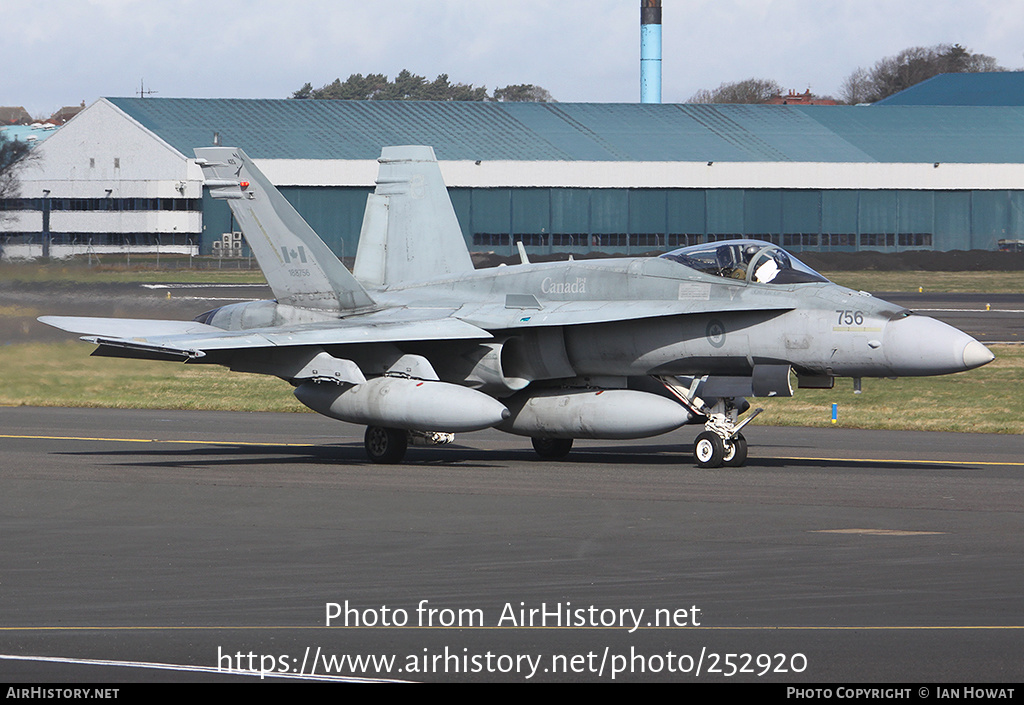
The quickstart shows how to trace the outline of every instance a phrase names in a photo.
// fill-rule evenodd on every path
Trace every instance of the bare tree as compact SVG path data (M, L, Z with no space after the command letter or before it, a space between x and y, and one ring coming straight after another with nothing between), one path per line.
M20 173L25 167L39 159L38 153L33 150L30 144L22 141L9 139L6 132L0 131L0 199L14 199L19 197L20 191ZM4 217L5 210L0 209L0 218Z
M759 104L764 103L783 92L781 86L773 80L751 78L739 82L723 83L715 90L702 89L693 95L687 102L708 104L713 103L752 104Z
M866 69L862 68L858 68L845 79L842 84L839 91L839 99L845 103L852 105L868 102L870 94L871 88L870 72Z

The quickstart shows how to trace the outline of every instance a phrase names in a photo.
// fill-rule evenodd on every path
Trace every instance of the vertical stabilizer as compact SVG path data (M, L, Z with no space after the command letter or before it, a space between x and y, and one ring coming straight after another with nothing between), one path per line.
M368 198L354 270L357 279L369 286L384 286L434 278L446 275L472 271L473 264L432 148L428 146L384 147L379 160L380 166L375 191Z
M239 148L211 147L195 149L197 159L212 197L226 200L279 303L299 307L343 312L373 307L373 301L335 255L279 192Z

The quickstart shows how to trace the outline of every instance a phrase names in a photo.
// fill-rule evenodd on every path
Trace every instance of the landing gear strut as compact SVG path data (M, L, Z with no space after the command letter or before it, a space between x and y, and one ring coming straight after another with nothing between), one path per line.
M748 444L740 430L763 410L758 408L739 424L736 423L737 411L731 400L721 399L708 411L704 431L697 436L694 449L694 455L698 466L702 468L737 467L744 465L747 458Z
M746 463L749 445L740 430L764 410L760 408L755 410L741 422L737 423L738 415L750 407L742 396L716 398L711 406L697 395L704 378L661 376L657 377L675 399L688 409L693 417L706 419L705 430L697 436L694 447L694 455L697 465L702 468L739 467Z

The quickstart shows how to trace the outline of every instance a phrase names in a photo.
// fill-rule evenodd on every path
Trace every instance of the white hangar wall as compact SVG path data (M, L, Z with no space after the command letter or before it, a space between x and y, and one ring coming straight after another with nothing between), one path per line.
M202 231L202 179L200 167L116 108L102 100L85 109L36 148L40 158L21 172L21 207L6 208L9 218L4 221L5 255L19 251L17 245L33 245L25 252L48 255L52 245L55 255L88 250L99 251L123 248L125 244L144 249L160 243L165 251L188 252L198 247Z

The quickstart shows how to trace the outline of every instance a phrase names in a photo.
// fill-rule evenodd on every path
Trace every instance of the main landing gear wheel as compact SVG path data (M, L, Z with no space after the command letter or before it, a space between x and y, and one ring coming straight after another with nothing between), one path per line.
M364 436L364 445L367 455L372 462L380 464L396 464L401 462L406 454L408 443L408 434L406 430L374 426L368 426Z
M541 438L532 438L532 443L535 450L542 459L551 460L559 460L565 458L569 453L573 444L573 439Z
M697 436L694 448L694 454L698 467L705 468L716 468L722 466L724 461L726 452L724 442L720 436L715 433L708 431L704 431Z

